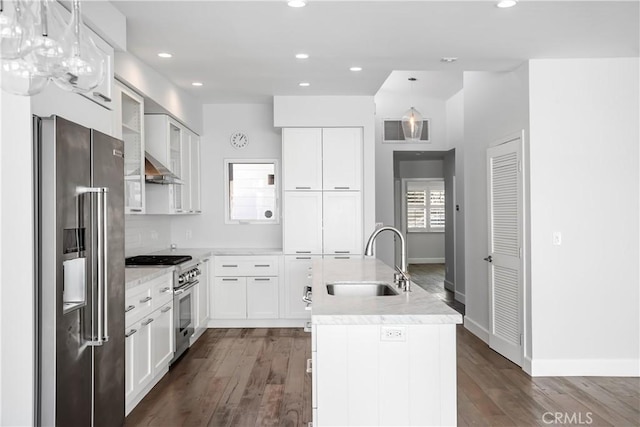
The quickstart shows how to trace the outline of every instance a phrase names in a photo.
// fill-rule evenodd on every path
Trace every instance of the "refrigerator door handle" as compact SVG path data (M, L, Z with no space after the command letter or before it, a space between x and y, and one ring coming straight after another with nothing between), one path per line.
M97 302L93 308L97 314L95 317L97 322L97 329L88 345L95 346L101 346L109 340L108 331L108 306L107 289L108 285L107 260L107 255L108 201L107 196L109 189L106 187L79 187L78 194L91 193L97 195L97 262Z

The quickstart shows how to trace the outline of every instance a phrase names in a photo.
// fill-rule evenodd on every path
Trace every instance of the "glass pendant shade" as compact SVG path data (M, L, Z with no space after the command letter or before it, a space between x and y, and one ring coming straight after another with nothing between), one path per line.
M12 1L13 7L11 8L7 2L0 0L2 4L0 14L0 59L15 59L23 57L30 51L34 27L34 18L28 6L24 0L16 0Z
M23 58L8 60L2 59L1 68L0 82L3 90L10 93L17 95L29 96L34 95L42 91L47 84L49 79L48 75L38 70L34 64L29 62Z
M410 141L419 141L422 133L423 122L423 118L421 114L412 106L402 117L402 127L405 140Z
M66 54L65 47L61 41L51 36L53 34L62 35L65 27L64 21L57 10L51 6L51 0L40 0L40 12L36 27L37 32L33 40L32 47L29 58L36 66L40 70L50 75L54 75L59 71L62 66L62 61Z
M79 0L73 0L73 6L71 20L61 40L64 47L65 55L61 60L59 69L54 74L53 81L60 87L65 90L81 93L87 93L101 84L105 73L105 58L88 34L81 17Z

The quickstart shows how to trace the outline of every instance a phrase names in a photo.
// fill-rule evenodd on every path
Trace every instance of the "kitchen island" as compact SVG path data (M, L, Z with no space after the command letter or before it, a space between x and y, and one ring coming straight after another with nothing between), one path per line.
M313 300L312 309L312 359L313 385L312 401L314 426L349 425L456 425L456 346L455 325L462 322L462 316L441 301L412 282L411 292L404 292L393 285L393 269L376 259L329 260L316 260L312 269ZM351 293L347 286L377 285L371 282L391 284L390 296L361 296L330 294L326 285L337 282L346 295Z

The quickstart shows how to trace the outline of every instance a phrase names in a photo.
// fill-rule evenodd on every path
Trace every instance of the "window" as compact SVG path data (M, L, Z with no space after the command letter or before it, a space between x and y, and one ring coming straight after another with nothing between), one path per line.
M406 226L408 232L444 232L445 226L445 202L444 181L440 180L433 180L429 181L407 181L406 186Z
M225 222L229 224L247 223L264 224L275 224L279 222L278 201L278 191L276 175L277 165L277 160L225 160L225 209L226 213Z

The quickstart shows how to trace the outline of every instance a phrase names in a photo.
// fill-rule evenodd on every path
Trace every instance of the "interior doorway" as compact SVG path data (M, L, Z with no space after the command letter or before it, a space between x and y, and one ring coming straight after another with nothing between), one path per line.
M414 282L455 308L464 313L463 301L456 301L456 226L455 149L447 151L394 151L394 224L407 238L407 258L410 273Z

